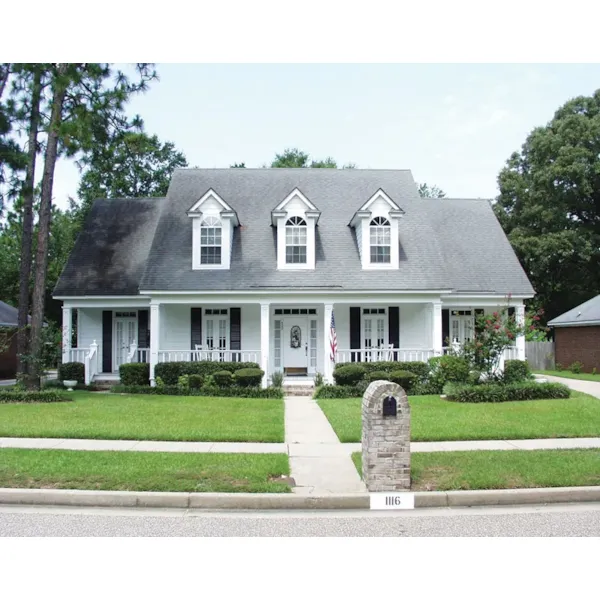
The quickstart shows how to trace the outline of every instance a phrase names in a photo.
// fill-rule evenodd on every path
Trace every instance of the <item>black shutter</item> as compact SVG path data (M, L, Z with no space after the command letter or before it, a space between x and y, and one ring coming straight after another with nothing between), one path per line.
M515 313L515 307L509 307L508 310L508 315L509 317L513 317Z
M350 307L350 349L360 349L361 345L361 322L360 307ZM351 353L351 362L360 362L360 352L355 353Z
M191 349L194 350L196 345L202 345L202 308L191 308Z
M450 335L450 320L449 309L442 309L442 347L446 347L447 343L446 341Z
M112 311L103 311L102 316L102 371L105 373L112 373L112 335L113 315Z
M241 350L241 308L230 308L230 350ZM241 354L239 353L232 354L232 360L235 362L241 362Z
M394 349L393 356L392 360L398 360L398 352L395 350L399 348L399 306L393 306L389 308L389 319L388 326L389 340L389 344L392 344Z
M481 309L475 309L474 314L475 312L475 333L477 334L481 333L481 329L478 325L478 317L484 314L484 309L479 308Z
M138 313L138 339L137 337L138 348L149 348L149 310L139 310Z

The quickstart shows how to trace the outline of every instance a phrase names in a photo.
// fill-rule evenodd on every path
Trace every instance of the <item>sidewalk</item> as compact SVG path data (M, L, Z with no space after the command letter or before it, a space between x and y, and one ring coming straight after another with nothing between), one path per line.
M550 382L562 383L573 390L585 393L600 399L600 382L571 379L564 377L558 377L544 374L539 377L544 377Z
M284 453L289 455L291 459L335 459L349 457L351 453L361 451L361 443L320 442L286 443L190 442L121 440L72 439L57 438L0 438L0 448L43 449L52 449L98 451L178 452L195 453ZM411 442L412 453L433 452L489 450L535 450L589 448L600 448L600 438L554 438L550 439L457 441L433 442Z

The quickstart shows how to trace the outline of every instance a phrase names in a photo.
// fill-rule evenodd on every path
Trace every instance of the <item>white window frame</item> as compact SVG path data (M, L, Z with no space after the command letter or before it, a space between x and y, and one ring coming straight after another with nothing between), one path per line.
M215 215L205 215L200 222L200 241L199 248L200 254L199 258L201 266L205 268L218 267L222 266L223 262L223 224L221 219ZM203 248L219 248L219 262L203 262L202 257L202 252ZM207 238L209 230L213 230L212 236L215 241L218 235L219 242L218 244L213 240L213 243L203 242L203 233L206 232Z
M370 220L369 227L369 261L371 265L391 265L391 223L386 217L378 216ZM388 249L386 261L381 261L373 260L373 249L378 248L387 248Z
M308 262L308 225L305 219L300 216L292 216L286 220L285 229L285 261L286 267L307 268ZM292 261L288 261L288 248L304 248L304 261L300 262ZM294 239L298 239L299 243L294 243ZM292 239L290 244L289 240L290 236Z

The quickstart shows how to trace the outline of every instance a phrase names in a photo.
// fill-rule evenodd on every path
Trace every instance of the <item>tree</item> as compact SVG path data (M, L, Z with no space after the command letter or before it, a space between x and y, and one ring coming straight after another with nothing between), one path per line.
M337 163L332 157L328 157L322 160L314 160L310 161L310 155L296 148L286 148L282 154L277 154L271 164L271 168L330 168L337 169ZM350 163L346 168L355 168L354 164Z
M513 153L500 173L498 179L500 194L495 205L496 213L537 293L535 306L545 306L547 318L552 318L600 293L600 89L590 97L578 97L565 103L546 126L535 128L528 136L520 151Z
M418 184L418 192L421 197L434 198L442 198L446 196L445 192L441 189L434 185L430 187L427 183Z
M84 170L78 190L78 195L81 200L80 221L83 222L94 200L98 198L109 198L158 197L166 195L174 169L188 166L185 155L176 149L173 143L160 141L156 135L151 136L139 131L117 131L107 145L96 147L80 161L80 165Z
M230 168L246 168L246 166L244 162L240 162L242 163L235 163L231 165L230 164Z

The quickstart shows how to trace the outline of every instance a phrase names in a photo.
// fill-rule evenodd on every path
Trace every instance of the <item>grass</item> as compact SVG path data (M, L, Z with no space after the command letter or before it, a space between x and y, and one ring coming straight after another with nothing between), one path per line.
M431 491L485 489L500 489L550 487L591 486L600 485L600 451L596 449L580 450L492 451L439 452L431 453L412 453L411 458L411 489L415 491ZM359 473L362 474L362 462L360 453L354 453L352 457Z
M592 381L600 382L600 374L582 373L574 373L570 371L560 370L562 371L554 370L547 370L543 371L536 371L537 374L547 375L565 378Z
M287 454L216 454L153 452L129 452L46 450L0 449L0 488L30 488L153 491L204 492L290 492L289 484L271 479L290 474Z
M571 399L539 400L496 403L482 403L474 404L449 402L437 396L420 396L408 397L411 408L411 441L441 441L464 440L556 438L577 437L600 437L600 400L582 393L572 392ZM331 424L341 442L361 442L361 399L326 399L317 401Z
M74 401L66 403L38 404L0 404L0 437L45 437L150 440L256 442L284 442L284 422L283 399L219 398L114 394L104 394L72 391Z

